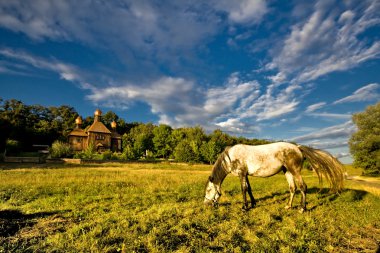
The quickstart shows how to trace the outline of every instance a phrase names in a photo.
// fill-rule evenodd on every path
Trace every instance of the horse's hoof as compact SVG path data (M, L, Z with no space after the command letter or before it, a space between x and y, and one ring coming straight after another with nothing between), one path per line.
M307 210L304 208L300 208L299 213L301 213L301 214L305 212Z
M285 208L287 210L291 209L292 207L288 205L286 205Z
M244 211L249 211L250 208L247 206L243 206L242 209Z

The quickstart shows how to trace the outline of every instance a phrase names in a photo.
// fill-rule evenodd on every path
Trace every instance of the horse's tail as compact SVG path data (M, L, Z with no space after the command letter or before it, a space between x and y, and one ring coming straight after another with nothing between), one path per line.
M344 175L345 170L342 164L334 157L329 153L325 151L320 150L305 146L299 145L298 147L301 151L303 155L309 162L311 166L317 174L321 185L322 181L322 177L325 177L329 184L332 191L337 192L341 191L343 187Z

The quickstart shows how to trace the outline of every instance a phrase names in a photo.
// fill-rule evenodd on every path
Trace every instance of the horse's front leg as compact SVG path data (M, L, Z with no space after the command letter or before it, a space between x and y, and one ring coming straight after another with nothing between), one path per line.
M245 175L240 175L241 187L243 198L243 204L242 209L246 211L249 210L248 204L246 196L246 193L248 189L247 184L247 179Z
M252 193L252 191L248 177L248 176L247 174L246 179L248 193L250 197L251 202L251 206L252 208L256 206L256 202Z

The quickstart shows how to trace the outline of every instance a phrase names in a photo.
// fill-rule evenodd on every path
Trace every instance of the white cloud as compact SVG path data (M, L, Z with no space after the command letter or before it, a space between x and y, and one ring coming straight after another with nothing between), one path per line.
M246 107L247 104L251 104L259 95L259 90L260 86L257 81L241 82L238 77L238 73L233 73L229 78L228 83L223 87L213 88L207 89L206 100L204 107L206 111L212 114L218 113L219 114L224 113L228 113L230 109L241 104L241 106Z
M79 84L81 88L86 89L90 89L93 87L88 83L86 82L82 75L77 68L72 65L61 62L55 59L47 59L38 57L25 52L15 50L7 48L0 48L0 55L13 60L20 63L16 64L13 64L12 69L8 69L7 73L15 73L17 74L21 71L17 70L21 68L23 69L21 73L25 73L27 75L31 73L30 66L38 69L51 71L57 73L60 77L62 79ZM15 71L15 66L17 67Z
M350 154L346 152L342 152L335 155L335 157L339 159L341 158L350 157Z
M261 130L260 126L256 125L255 126L251 125L249 125L240 121L240 119L234 118L230 118L225 121L217 123L216 125L222 129L220 130L222 130L229 133L238 134L243 134L247 133L250 134L260 132Z
M347 147L348 145L348 141L346 140L341 140L337 141L316 141L309 143L309 145L315 148L322 149L329 149L336 148Z
M135 1L131 0L111 1L78 1L74 0L58 1L51 1L37 0L33 1L13 0L11 1L0 1L0 26L18 33L23 33L33 40L40 41L47 39L57 41L76 41L84 44L109 50L120 56L120 60L127 62L129 66L133 63L138 64L139 58L150 61L157 61L175 64L176 59L185 57L198 47L208 42L222 29L230 24L249 24L259 22L267 11L266 4L264 0L240 0L232 2L227 0L202 1L170 0L159 4L154 1Z
M185 79L164 76L149 82L142 82L138 84L126 81L120 85L114 82L102 83L102 86L88 82L89 75L84 74L82 70L72 65L57 60L38 57L28 53L6 48L2 48L0 53L3 57L11 59L17 64L21 65L23 69L33 71L33 68L53 72L59 75L62 79L78 85L90 93L87 98L95 104L109 107L128 108L137 100L150 106L151 112L159 117L159 123L165 123L174 126L182 126L200 124L209 130L220 126L227 131L241 134L260 131L260 127L246 122L268 120L279 117L295 110L298 103L295 92L300 88L294 85L281 88L273 86L267 87L265 93L261 94L259 83L254 80L244 81L240 79L238 73L231 74L224 85L219 87L212 87L207 89L199 87L194 81ZM96 81L96 76L91 78Z
M333 103L334 104L338 104L352 102L369 101L373 101L380 100L380 95L379 91L380 89L380 85L377 83L371 83L357 90L351 95L338 100Z
M324 107L326 104L326 102L321 102L319 103L313 104L307 107L306 112L308 113L313 112Z
M321 129L318 130L309 134L299 136L289 139L292 140L290 141L311 143L313 141L318 141L322 139L332 139L343 138L347 138L353 133L356 131L356 127L351 120L344 123Z
M363 62L372 59L379 58L380 54L380 42L364 38L359 38L367 29L380 24L380 19L378 15L380 8L378 1L364 1L359 5L355 2L345 2L345 4L336 4L335 1L318 1L315 5L313 12L309 15L307 19L293 25L290 33L285 39L279 51L277 55L274 55L273 61L267 64L267 69L277 69L279 73L271 78L276 78L278 75L285 76L293 83L303 83L314 80L332 72L346 70L357 66Z
M215 127L219 117L220 118L226 117L226 115L235 115L237 107L252 103L258 95L259 84L255 81L243 82L239 80L236 73L233 73L224 86L217 88L212 88L206 89L198 88L194 82L182 78L164 77L150 83L137 85L131 83L124 85L92 90L93 94L89 95L87 98L96 103L104 103L108 101L126 101L123 106L128 106L131 101L141 101L149 105L153 113L159 116L160 122L177 126L200 124L208 128ZM242 132L237 127L235 131Z
M239 0L235 1L225 0L218 0L214 2L216 8L227 12L229 20L233 23L243 24L250 23L256 23L260 21L265 13L269 10L268 9L264 0Z
M351 118L353 116L350 114L346 114L332 113L328 113L325 112L321 113L313 113L307 114L311 116L320 118L325 119L343 119L347 120Z
M239 108L239 111L242 118L254 118L258 121L268 120L280 117L292 112L296 110L301 98L296 92L301 87L297 85L290 85L286 87L279 87L275 85L270 85L266 88L266 92L255 100L255 101L248 106Z

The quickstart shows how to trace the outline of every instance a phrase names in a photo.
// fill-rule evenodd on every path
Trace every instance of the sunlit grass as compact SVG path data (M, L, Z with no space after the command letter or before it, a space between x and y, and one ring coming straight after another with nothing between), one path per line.
M137 164L112 164L92 166L60 166L53 168L24 168L0 171L0 232L0 252L19 251L76 252L210 252L215 251L232 252L351 252L367 250L375 251L379 244L380 232L380 197L355 186L350 182L345 183L348 188L339 195L330 195L325 190L320 191L317 178L311 172L305 171L304 176L309 189L308 200L308 212L300 215L297 210L300 199L299 193L295 199L295 209L289 210L283 209L288 197L287 182L282 174L267 179L249 178L258 203L256 208L246 212L241 211L242 201L239 180L232 176L228 176L223 184L223 194L218 208L208 208L203 206L204 187L211 167L206 165L162 164Z

